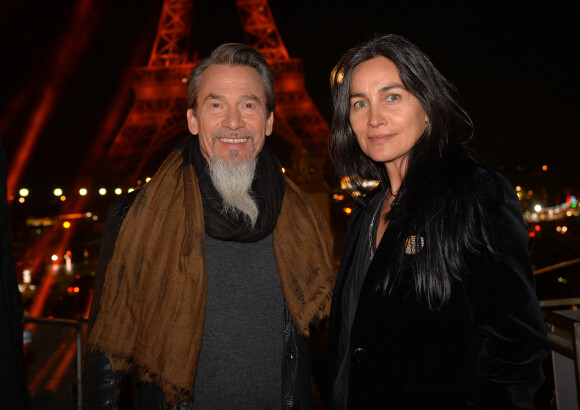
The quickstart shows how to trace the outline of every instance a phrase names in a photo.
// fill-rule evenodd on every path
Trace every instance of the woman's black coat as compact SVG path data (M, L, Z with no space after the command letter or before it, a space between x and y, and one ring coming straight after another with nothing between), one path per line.
M336 384L337 360L337 338L340 325L344 285L350 270L354 252L361 235L368 235L368 226L363 224L365 209L359 205L352 215L332 305L330 331L331 372L334 389L348 389L349 401L343 408L356 409L482 409L528 409L529 400L543 381L541 363L549 351L546 333L535 291L535 284L528 253L528 236L515 192L503 177L497 176L495 183L483 182L480 172L469 182L480 201L493 232L492 242L497 254L495 258L470 261L465 281L453 280L451 298L440 311L431 311L417 299L412 285L401 285L388 295L375 290L383 277L384 267L394 262L388 259L389 235L385 233L364 280L350 336L350 380L347 386Z

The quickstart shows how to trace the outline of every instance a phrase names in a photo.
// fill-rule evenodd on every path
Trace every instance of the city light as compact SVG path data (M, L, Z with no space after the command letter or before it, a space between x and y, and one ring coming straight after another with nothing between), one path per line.
M66 271L70 274L72 271L72 264L71 257L72 259L72 254L70 250L69 250L65 253L64 257L65 261L65 267Z
M574 195L570 195L566 202L552 206L543 206L537 205L533 208L535 212L529 211L524 211L524 217L531 222L546 221L562 219L566 217L578 217L580 214L577 210L577 200Z
M80 197L88 196L89 191L97 193L101 196L114 193L116 195L121 195L126 192L132 192L136 189L139 189L143 184L151 181L152 177L148 177L143 180L138 180L134 186L130 188L114 187L83 187L66 195L64 193L65 189L57 187L52 189L49 193L50 197L56 197L62 202L70 200L74 200L77 195L82 196ZM18 190L18 196L11 197L10 199L18 202L22 204L29 200L29 197L31 193L28 188L23 187ZM37 199L37 195L43 195L44 193L35 195L34 199Z
M543 165L542 168L543 171L547 171L548 170L548 166L547 165Z
M375 180L361 180L355 177L352 178L348 177L344 177L341 181L341 189L346 190L352 191L357 183L363 188L370 191L377 187L379 185L379 181Z
M28 269L24 269L23 272L23 283L28 284L31 282L31 271Z
M71 224L69 221L65 221L64 223L63 221L63 225L62 223L63 228L68 229L70 228Z

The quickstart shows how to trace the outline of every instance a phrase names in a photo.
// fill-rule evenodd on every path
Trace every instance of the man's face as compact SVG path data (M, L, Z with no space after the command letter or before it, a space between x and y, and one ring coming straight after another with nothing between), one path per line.
M197 100L197 111L195 115L192 109L188 109L187 114L189 129L193 135L198 135L202 154L208 161L213 155L229 162L242 162L255 157L260 152L264 145L265 137L272 133L273 123L273 113L266 115L266 98L265 89L260 76L256 70L247 66L212 65L204 71L201 78Z

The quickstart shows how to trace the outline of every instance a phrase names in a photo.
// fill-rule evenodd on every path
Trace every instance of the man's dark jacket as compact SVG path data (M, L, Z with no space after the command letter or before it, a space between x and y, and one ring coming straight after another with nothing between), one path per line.
M323 377L318 375L324 372L321 368L328 361L323 357L314 357L315 364L321 363L313 368L309 340L299 335L293 323L287 308L285 308L282 374L282 386L281 409L312 409L312 393L310 383L311 367L321 394L325 396L326 388ZM127 400L121 393L122 386L126 384L126 375L113 372L108 356L104 353L90 351L86 353L83 380L83 409L121 409ZM111 205L109 212L103 237L99 259L99 266L95 285L88 330L89 335L100 307L99 300L105 280L105 273L114 250L116 240L124 218L137 194L137 190L126 195ZM141 410L176 409L185 410L194 408L191 400L169 408L161 390L151 383L137 382L136 393L137 407ZM312 328L311 339L321 336Z

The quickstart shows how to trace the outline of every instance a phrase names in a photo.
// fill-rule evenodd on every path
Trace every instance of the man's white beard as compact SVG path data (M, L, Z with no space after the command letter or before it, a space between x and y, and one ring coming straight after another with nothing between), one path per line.
M210 176L215 187L221 196L223 203L223 207L221 213L225 215L239 215L240 213L248 217L251 223L252 228L255 226L259 212L257 204L251 190L251 186L254 178L257 160L256 158L251 158L243 162L231 161L224 160L213 154L209 161Z

